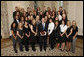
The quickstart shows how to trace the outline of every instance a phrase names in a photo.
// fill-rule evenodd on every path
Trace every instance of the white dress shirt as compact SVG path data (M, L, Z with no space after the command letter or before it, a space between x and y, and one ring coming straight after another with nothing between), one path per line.
M44 25L45 28L45 23L43 23L41 24Z
M62 25L61 23L60 28L62 33L63 32L66 30L67 30L67 25Z
M61 19L62 21L62 16L60 15L58 15L59 22Z
M15 20L17 21L18 24L19 22L19 20Z
M52 22L50 23L49 23L48 28L48 32L49 36L53 31L54 29L54 25L55 26L53 22Z

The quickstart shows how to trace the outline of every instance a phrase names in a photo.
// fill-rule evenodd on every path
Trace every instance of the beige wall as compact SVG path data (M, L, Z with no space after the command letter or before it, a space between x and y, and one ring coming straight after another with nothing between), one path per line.
M9 28L8 24L9 25L8 13L7 6L7 2L3 2L5 1L1 2L1 36L2 34L3 38L6 38L10 36L9 34L10 34Z

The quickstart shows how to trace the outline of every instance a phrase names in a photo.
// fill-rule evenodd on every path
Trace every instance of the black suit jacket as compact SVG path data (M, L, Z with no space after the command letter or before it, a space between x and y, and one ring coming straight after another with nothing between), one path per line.
M15 18L16 12L15 10L13 13L13 20Z
M38 30L39 36L41 31L45 31L47 32L48 28L47 23L45 23L45 29L43 30L42 21L38 26Z

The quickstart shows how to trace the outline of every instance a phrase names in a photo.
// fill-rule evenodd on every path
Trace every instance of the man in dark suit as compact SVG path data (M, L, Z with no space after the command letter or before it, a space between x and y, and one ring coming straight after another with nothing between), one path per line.
M59 9L61 17L62 15L62 11L63 9L60 5Z
M42 50L43 45L44 47L45 52L46 51L47 41L47 23L46 25L45 20L42 16L42 21L39 25L38 28L39 38L40 50L41 52Z
M13 13L13 19L15 19L16 14L19 10L18 7L15 7L15 11Z
M14 21L16 24L16 28L17 28L19 23L19 19L17 15L16 14Z

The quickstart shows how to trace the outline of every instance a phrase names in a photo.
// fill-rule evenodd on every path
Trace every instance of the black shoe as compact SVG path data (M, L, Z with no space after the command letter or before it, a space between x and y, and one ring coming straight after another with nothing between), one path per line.
M42 49L39 50L42 51Z
M31 49L34 51L36 51L36 49Z
M64 51L64 49L59 49L62 51Z
M66 50L67 53L69 50Z
M47 50L45 49L44 49L45 51Z
M29 51L29 49L26 49L26 51Z
M17 50L14 52L17 53Z
M76 53L74 52L72 51L72 53Z
M24 50L19 50L22 52Z

